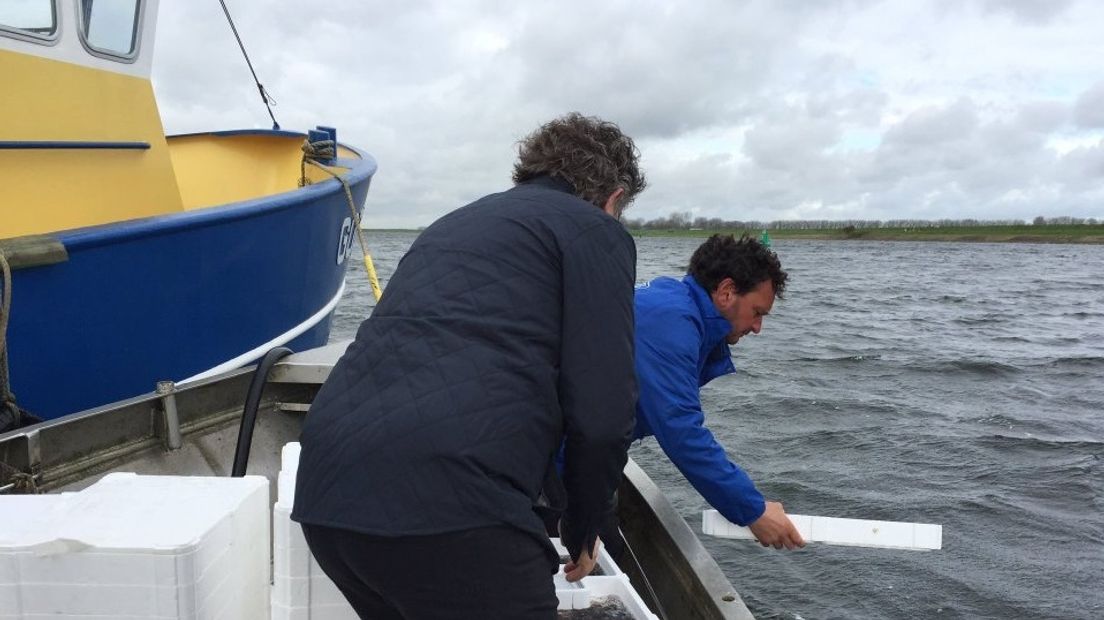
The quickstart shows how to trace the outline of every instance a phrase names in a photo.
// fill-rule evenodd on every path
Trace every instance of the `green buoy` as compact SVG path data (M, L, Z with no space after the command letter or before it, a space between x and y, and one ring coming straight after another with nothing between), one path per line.
M762 244L767 248L771 248L771 241L770 236L767 230L763 229L759 239Z

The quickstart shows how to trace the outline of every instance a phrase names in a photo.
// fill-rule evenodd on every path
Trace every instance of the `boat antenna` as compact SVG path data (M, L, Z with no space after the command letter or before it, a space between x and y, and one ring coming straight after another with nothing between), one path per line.
M271 106L276 104L275 100L270 96L259 80L247 53L224 0L219 0L221 6L245 59L254 79L263 102L273 123L272 130L279 130L280 127L274 116Z

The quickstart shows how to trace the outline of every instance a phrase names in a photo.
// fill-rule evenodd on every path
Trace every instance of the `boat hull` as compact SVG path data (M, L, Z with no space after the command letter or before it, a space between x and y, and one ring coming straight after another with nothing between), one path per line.
M180 381L250 363L273 346L284 345L298 351L324 344L328 338L332 311L342 290L352 240L351 214L345 192L337 181L331 180L273 196L233 204L70 231L54 235L64 246L69 258L61 263L14 270L8 339L11 386L20 406L37 416L48 419L151 391L159 380ZM358 212L363 204L376 163L364 154L346 174Z

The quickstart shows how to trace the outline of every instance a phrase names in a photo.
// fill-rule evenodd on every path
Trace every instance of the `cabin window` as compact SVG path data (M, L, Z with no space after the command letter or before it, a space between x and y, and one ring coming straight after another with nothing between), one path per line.
M117 59L133 59L136 54L140 21L141 0L80 0L80 31L83 43L95 54Z
M1 0L0 5L0 31L4 34L13 34L21 38L46 41L54 39L57 33L58 25L57 13L55 0Z

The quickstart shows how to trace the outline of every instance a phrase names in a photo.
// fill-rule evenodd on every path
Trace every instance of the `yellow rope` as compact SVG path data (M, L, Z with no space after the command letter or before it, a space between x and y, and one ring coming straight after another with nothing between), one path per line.
M348 182L342 177L313 160L319 146L326 148L326 143L314 143L306 142L303 147L305 154L303 161L316 167L340 182L344 190L352 217L353 224L363 256L365 267L376 302L382 298L382 292L374 265L366 244L360 221L360 217L356 210L354 200ZM307 184L305 173L300 184ZM331 143L328 148L333 148Z
M11 301L11 289L12 279L10 267L4 252L0 249L0 409L10 406L18 424L18 411L14 406L14 397L10 391L8 368L6 334L10 315Z

